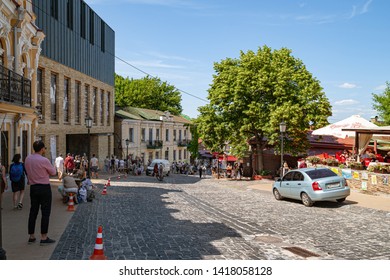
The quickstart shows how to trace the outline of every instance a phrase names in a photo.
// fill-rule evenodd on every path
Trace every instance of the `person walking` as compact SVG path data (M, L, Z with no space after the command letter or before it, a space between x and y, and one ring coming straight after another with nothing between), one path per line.
M5 168L0 162L0 195L0 205L2 205L3 194L5 190L9 189L8 188L6 175ZM1 157L0 160L1 162Z
M55 160L55 166L57 170L58 178L61 182L62 179L62 177L64 170L64 161L63 156L61 153Z
M95 154L93 154L91 159L90 160L91 168L90 166L91 176L90 180L91 179L95 176L96 179L98 179L98 175L99 163L98 158L96 158Z
M55 240L49 238L48 235L49 222L51 210L52 198L52 193L50 183L50 175L56 175L56 169L44 155L46 150L45 144L41 140L33 142L33 147L34 153L28 156L25 161L25 167L30 188L30 195L31 205L28 222L28 232L29 236L28 243L31 244L36 241L35 232L35 227L39 209L41 209L41 238L40 245L46 245L55 243Z
M20 211L23 207L23 202L25 187L25 174L26 174L24 165L21 161L20 163L21 155L19 154L15 154L12 160L13 163L10 166L9 172L11 184L13 195L13 201L14 209L19 209Z

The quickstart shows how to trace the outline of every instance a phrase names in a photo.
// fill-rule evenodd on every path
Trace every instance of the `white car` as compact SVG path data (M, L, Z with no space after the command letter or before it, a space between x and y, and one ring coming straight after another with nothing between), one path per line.
M165 176L169 176L170 172L170 167L171 165L169 161L164 159L154 159L151 163L147 168L146 171L146 175L153 175L154 166L157 162L158 166L161 163L163 166L163 175Z

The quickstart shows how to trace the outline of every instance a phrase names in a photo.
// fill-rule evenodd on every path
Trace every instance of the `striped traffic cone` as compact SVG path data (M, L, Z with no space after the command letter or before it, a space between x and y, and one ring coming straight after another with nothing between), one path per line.
M69 197L67 211L75 211L74 202L74 200L73 193L69 193L68 195Z
M108 194L107 193L107 184L105 184L103 190L101 194L104 195Z
M107 185L107 186L111 186L110 183L110 178L108 178Z
M103 241L102 230L102 226L99 226L98 229L96 240L93 253L90 257L89 259L92 260L107 260L107 258L104 254L103 247Z

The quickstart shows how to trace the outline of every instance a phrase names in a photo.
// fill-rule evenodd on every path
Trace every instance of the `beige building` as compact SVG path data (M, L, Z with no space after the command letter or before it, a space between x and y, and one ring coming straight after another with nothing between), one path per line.
M190 158L190 154L187 147L192 138L189 127L192 121L180 116L174 116L168 112L130 107L117 109L115 115L115 155L120 158L126 158L126 155L130 155L134 159L138 157L145 160L144 162L158 158L166 159L172 162L189 162Z
M1 0L0 9L0 101L1 139L0 143L1 155L1 163L7 167L9 166L14 154L21 153L23 160L31 151L32 147L32 143L35 137L35 129L37 125L35 109L36 98L35 95L37 71L38 63L41 50L41 43L45 36L43 32L34 24L36 17L32 9L31 1Z

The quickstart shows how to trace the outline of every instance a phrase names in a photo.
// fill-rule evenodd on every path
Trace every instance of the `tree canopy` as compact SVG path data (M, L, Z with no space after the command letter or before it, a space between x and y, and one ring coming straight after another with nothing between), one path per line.
M148 76L141 79L125 78L119 75L115 74L115 89L116 93L115 98L115 102L118 106L123 107L129 106L164 111L168 111L175 115L180 115L182 111L181 100L181 93L174 86L170 85L166 82L162 82L160 79Z
M384 93L378 94L373 93L373 107L376 111L377 110L385 125L389 125L390 123L390 83L386 81L386 87L383 92Z
M331 114L331 106L321 87L319 82L306 68L302 61L292 56L291 50L284 48L277 51L265 46L259 48L257 52L249 51L245 53L241 51L239 59L227 58L213 65L215 72L208 96L210 103L199 108L200 114L197 120L201 137L207 146L214 150L220 151L223 144L227 141L232 148L232 152L236 155L242 156L248 151L248 141L253 138L257 144L257 151L260 169L263 169L262 152L267 143L273 145L276 151L280 150L280 135L279 124L284 120L287 125L285 144L285 151L294 154L305 153L308 147L308 142L306 133L309 126L320 127L328 124L327 119Z

